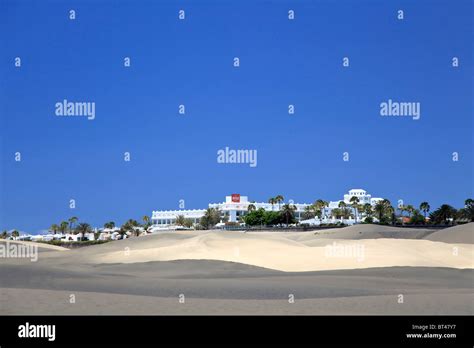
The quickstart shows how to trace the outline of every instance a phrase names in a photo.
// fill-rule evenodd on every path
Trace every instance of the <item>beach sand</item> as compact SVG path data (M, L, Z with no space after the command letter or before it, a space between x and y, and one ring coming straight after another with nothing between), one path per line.
M264 314L474 314L474 297L473 244L468 242L474 223L438 231L365 225L314 232L262 232L186 231L166 232L154 235L64 251L41 248L37 263L24 259L3 259L0 269L0 314ZM328 252L329 247L347 247L342 254ZM179 303L180 293L185 299L184 303ZM436 236L437 241L428 240L430 236ZM75 303L71 303L71 294L75 296ZM458 229L451 236L452 229Z

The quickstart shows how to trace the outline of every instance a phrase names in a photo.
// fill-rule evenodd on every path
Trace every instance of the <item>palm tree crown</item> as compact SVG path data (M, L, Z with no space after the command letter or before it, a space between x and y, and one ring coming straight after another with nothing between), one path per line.
M424 212L424 215L426 219L426 215L430 210L430 206L428 202L422 202L419 207L420 210Z
M284 219L285 220L287 225L288 225L290 220L293 219L294 215L294 213L296 210L297 209L295 205L285 204L282 207L281 211L281 215Z
M284 201L284 197L281 195L277 195L274 199L277 204L278 204L279 208L280 211L280 203Z

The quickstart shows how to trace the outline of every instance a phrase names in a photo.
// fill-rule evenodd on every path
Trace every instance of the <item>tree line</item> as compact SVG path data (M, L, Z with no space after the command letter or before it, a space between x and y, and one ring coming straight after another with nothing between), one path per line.
M470 198L465 200L463 208L457 209L447 204L443 204L432 212L429 202L421 202L417 209L412 205L405 205L401 204L395 208L388 199L379 200L373 207L370 203L360 204L358 197L353 196L348 203L340 201L337 208L331 209L328 215L325 210L329 205L328 201L319 199L304 209L301 218L305 220L317 218L322 222L325 217L332 217L342 220L352 218L357 222L372 223L377 219L379 224L389 224L393 225L404 224L418 225L423 224L444 225L470 222L474 222L474 200ZM246 214L240 217L247 226L267 226L286 225L298 223L296 216L296 206L292 204L282 204L285 198L281 195L269 199L268 203L272 204L272 210L268 211L262 208L256 209L254 202L248 205ZM182 215L177 215L175 225L191 228L207 230L213 228L220 222L228 223L229 216L214 208L208 208L198 223L194 224L193 220L186 218ZM77 217L72 217L67 220L50 226L49 231L53 234L62 233L81 234L80 240L84 240L86 234L94 232L90 224L83 222L79 222ZM132 218L123 223L117 231L123 238L124 234L137 236L141 233L148 230L152 225L150 217L145 215L140 223ZM8 233L5 229L0 235L0 240L12 237L16 238L21 234L16 229ZM104 223L103 227L109 229L116 229L116 224L112 221ZM273 209L274 205L278 205L278 210Z

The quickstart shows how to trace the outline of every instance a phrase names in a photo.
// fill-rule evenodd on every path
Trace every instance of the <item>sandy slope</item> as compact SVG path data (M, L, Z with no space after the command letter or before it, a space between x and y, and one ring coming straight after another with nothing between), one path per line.
M189 233L179 236L159 235L111 243L88 248L87 253L83 255L87 263L95 264L108 263L134 263L188 259L200 260L205 259L237 262L276 270L301 272L310 271L401 266L447 267L456 268L473 268L473 254L474 246L469 244L451 244L418 239L381 238L352 240L344 238L338 239L336 235L326 234L335 238L321 238L321 236L306 232L295 235L272 233L250 233L219 231ZM346 230L337 233L348 233ZM357 233L349 229L349 233Z
M219 261L189 260L142 263L87 265L49 263L45 258L36 263L10 264L0 266L0 314L244 314L470 314L474 313L472 288L474 271L470 269L416 267L399 267L311 272L280 272L237 263ZM180 294L185 295L186 301L184 305L177 302ZM77 303L69 303L71 293L75 295ZM404 304L398 303L399 293L404 295ZM294 304L287 302L291 293L296 300Z
M362 224L341 228L337 228L308 232L253 232L255 233L259 233L275 235L283 235L287 238L294 240L300 241L320 239L349 239L353 240L366 239L391 238L400 239L421 239L435 232L436 230L425 228L396 227L367 224Z
M474 314L472 287L474 283L473 256L474 244L454 244L421 239L435 232L429 230L388 228L377 226L355 226L349 228L297 233L265 232L248 233L215 231L188 231L164 232L154 235L59 252L55 250L40 247L38 261L11 258L0 260L0 314L269 314ZM327 253L327 245L347 247L346 251L356 252L340 255ZM186 305L178 304L179 294L186 295ZM289 293L297 298L294 304L288 304ZM76 305L69 302L70 294L76 294ZM397 303L400 293L406 298L404 304Z
M474 268L474 244L468 243L472 236L471 230L473 223L440 230L418 229L371 225L359 225L345 228L324 230L316 232L254 232L250 233L223 231L174 231L82 248L61 253L44 251L67 249L40 243L23 242L38 245L43 251L39 256L46 262L50 261L56 264L87 264L138 263L156 261L187 260L217 260L234 262L288 272L296 272L402 266L425 267Z
M176 297L159 297L91 292L74 292L77 302L72 304L68 301L71 291L28 289L0 289L4 302L3 309L0 313L4 315L60 315L206 315L342 315L418 315L423 314L442 315L472 315L473 307L465 304L474 302L474 296L467 291L461 292L443 292L432 294L411 294L405 296L405 303L401 304L397 301L399 295L356 296L346 297L301 299L296 295L294 303L290 304L285 296L279 299L223 299L187 298L184 303L179 303Z
M52 251L65 251L70 249L64 247L53 245L28 241L15 241L0 239L0 243L3 243L4 245L9 244L20 244L37 247L39 251L43 250Z
M472 222L467 224L446 228L431 234L426 237L427 240L443 242L448 243L457 243L474 244L474 223Z

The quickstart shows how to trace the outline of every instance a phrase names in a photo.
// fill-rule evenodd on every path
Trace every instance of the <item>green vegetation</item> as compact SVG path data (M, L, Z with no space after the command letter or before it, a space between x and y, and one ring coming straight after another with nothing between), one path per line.
M383 199L375 204L374 208L374 212L380 224L388 224L393 221L394 209L391 205L391 202L387 199Z
M175 224L179 226L184 226L185 222L186 219L184 215L178 215L176 218Z
M388 199L384 199L378 202L373 206L368 203L361 205L357 197L351 197L349 205L341 200L336 208L331 209L330 216L341 221L329 224L320 224L320 226L344 225L344 219L355 218L356 222L369 223L389 224L396 225L400 224L415 225L452 225L461 223L474 222L474 200L470 198L465 200L464 207L458 210L449 205L444 204L432 212L429 203L425 201L421 202L418 210L412 205L402 205L398 207L399 215L395 214L396 210ZM266 226L289 225L298 223L296 217L296 206L291 204L280 204L285 201L282 195L278 195L267 200L272 206L272 211L267 211L262 208L257 209L254 203L249 204L246 213L240 219L248 226ZM85 241L85 234L94 232L92 228L88 223L82 222L78 223L79 219L75 216L50 226L49 231L54 234L60 233L82 234L78 242L59 240L53 240L45 243L59 245L75 243L99 244L106 241ZM214 208L208 208L201 219L199 224L194 225L193 221L181 215L176 216L176 225L196 229L210 229L220 222L225 222L227 227L232 225L239 226L238 222L229 223L227 215ZM142 216L143 225L133 219L127 220L117 231L122 235L138 236L152 226L150 216ZM306 207L301 216L303 220L319 218L321 223L325 215L325 208L330 204L326 201L319 199L312 204ZM9 231L4 230L0 235L0 239L17 238L20 234L17 230ZM104 223L104 228L114 229L117 225L112 221ZM273 210L274 204L278 204L278 210ZM99 234L95 232L96 240Z
M430 211L430 206L428 202L422 202L419 207L420 211L422 211L424 213L424 217L426 218L426 214Z
M149 229L152 225L150 221L151 221L150 217L146 215L142 217L143 225L141 226L145 231Z
M444 204L430 214L430 221L434 224L448 224L452 221L453 221L457 214L457 213L456 209L449 205L445 204Z
M115 228L115 222L111 221L109 222L108 222L104 224L104 228L111 229Z
M398 206L399 215L396 214L396 210L388 199L384 199L378 202L373 206L369 203L359 204L359 198L354 196L350 198L350 204L340 201L337 208L331 209L330 216L341 221L336 224L343 224L345 219L354 219L358 222L367 223L377 223L386 225L390 224L392 225L405 224L409 225L440 224L447 224L462 223L474 221L474 199L466 199L464 208L457 210L448 205L443 205L435 211L430 213L428 220L427 216L431 209L429 203L425 201L421 202L418 209L412 204ZM295 216L296 207L291 205L285 204L279 207L278 211L266 211L262 208L256 210L255 205L251 204L248 208L247 213L242 220L249 226L273 226L285 224L286 225L297 223ZM312 205L306 206L301 216L303 220L319 218L321 223L325 214L325 208L329 205L327 201L318 198ZM269 203L273 205L282 202L283 197L277 196L268 200Z
M55 239L57 240L43 241L38 241L38 243L42 243L52 245L60 246L68 248L87 246L94 245L103 244L109 242L109 240L98 240L88 241L90 240L82 241L73 241L59 240Z
M296 222L295 217L295 212L297 209L295 205L285 204L281 210L280 213L280 218L285 222L287 226L291 223L295 223Z
M133 219L129 219L128 221L123 224L120 228L119 232L122 236L126 234L127 234L128 231L131 235L139 236L141 229L140 230L141 225L135 220Z
M355 215L355 220L357 224L358 220L357 218L358 216L358 211L360 207L359 203L360 201L358 197L353 196L353 197L350 198L350 202L353 209L354 209Z
M458 215L457 216L460 221L467 222L474 222L474 200L470 198L465 200L465 206L458 211Z
M315 207L311 206L306 206L302 215L303 220L311 219L315 218L316 215L313 208Z
M78 220L78 218L76 217L72 217L68 219L69 226L69 230L71 234L72 233L74 225Z
M85 239L85 237L86 233L90 233L93 232L91 226L87 223L79 223L76 229L76 233L79 234L80 232L81 236L81 239L79 240L84 241Z
M214 227L215 225L221 221L221 214L219 210L214 208L208 208L203 216L200 221L200 226L204 229L209 229L210 227Z
M262 208L248 212L243 218L246 225L251 226L273 226L277 225L284 224L288 225L296 222L295 215L296 208L294 205L286 204L282 206L280 211L267 211Z

